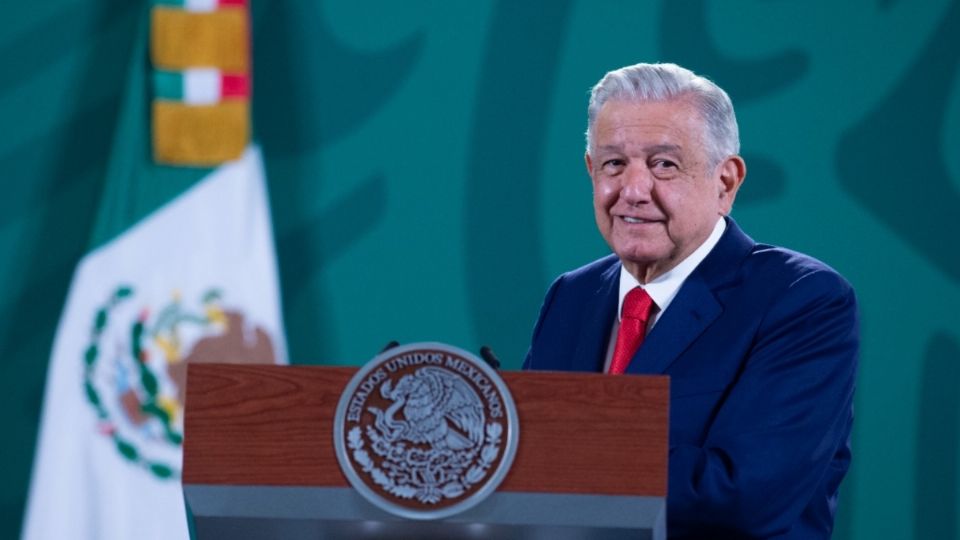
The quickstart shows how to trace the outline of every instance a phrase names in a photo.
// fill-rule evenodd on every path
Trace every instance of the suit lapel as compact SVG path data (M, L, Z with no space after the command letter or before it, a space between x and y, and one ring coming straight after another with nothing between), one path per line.
M618 261L602 273L599 287L594 291L593 296L586 304L581 330L573 360L572 371L599 372L603 370L603 363L610 332L617 308L618 300L619 274L621 265Z
M727 229L716 246L687 279L646 338L629 365L626 373L637 374L661 374L723 313L723 307L716 297L715 292L737 281L741 262L756 243L743 233L732 219L727 218Z
M701 280L691 275L648 335L628 367L627 373L659 374L664 372L667 368L722 312L722 307L709 287Z

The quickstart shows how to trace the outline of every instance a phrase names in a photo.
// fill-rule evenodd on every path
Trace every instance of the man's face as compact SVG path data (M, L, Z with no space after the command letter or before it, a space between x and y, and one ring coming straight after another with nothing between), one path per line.
M709 236L719 216L729 213L737 190L745 174L745 167L740 157L730 156L714 166L708 154L705 127L699 113L689 101L681 98L663 102L608 101L601 109L594 123L593 147L586 157L587 168L593 183L595 217L600 232L629 272L645 283L669 270L689 255Z

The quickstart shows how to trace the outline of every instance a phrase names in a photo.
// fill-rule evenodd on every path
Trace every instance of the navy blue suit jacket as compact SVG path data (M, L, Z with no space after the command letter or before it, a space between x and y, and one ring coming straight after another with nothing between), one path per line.
M626 373L670 375L670 437L667 529L671 538L830 538L840 482L849 467L853 394L859 343L855 297L849 284L831 268L803 254L753 242L730 218L718 244L686 280L632 359ZM524 365L524 369L601 372L618 302L620 261L613 255L558 277L546 295Z

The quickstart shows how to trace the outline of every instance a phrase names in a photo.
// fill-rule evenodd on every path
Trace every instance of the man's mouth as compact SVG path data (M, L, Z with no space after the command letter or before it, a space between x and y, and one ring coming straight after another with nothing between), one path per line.
M621 219L627 223L632 224L640 224L653 223L659 220L652 220L633 217L627 216L621 216Z

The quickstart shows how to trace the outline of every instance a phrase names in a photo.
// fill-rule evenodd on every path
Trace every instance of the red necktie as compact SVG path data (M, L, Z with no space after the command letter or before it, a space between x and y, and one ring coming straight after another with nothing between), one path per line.
M609 372L611 374L620 374L624 373L634 355L639 348L644 339L646 328L654 303L645 290L639 287L635 287L626 295L623 303L620 326L618 331L615 349Z

